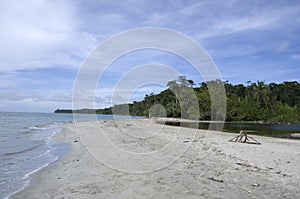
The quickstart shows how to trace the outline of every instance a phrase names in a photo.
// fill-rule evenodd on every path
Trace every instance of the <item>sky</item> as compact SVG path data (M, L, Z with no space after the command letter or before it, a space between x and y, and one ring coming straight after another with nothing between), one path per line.
M123 0L119 1L93 0L0 0L0 111L27 112L52 112L58 108L72 108L72 96L75 83L83 63L95 48L112 36L132 29L148 27L165 28L179 32L193 39L203 47L218 68L222 81L228 81L234 84L260 81L280 83L284 81L300 81L300 1L272 0L261 0L257 1L241 0L218 1L168 0L153 1L147 0ZM114 61L99 78L98 86L95 90L95 102L94 107L99 108L112 106L112 94L126 101L141 100L145 94L156 93L166 88L165 84L178 74L186 76L197 84L204 80L192 66L183 59L173 54L153 49L147 49L127 54ZM122 78L132 70L136 76L142 79L152 75L165 80L159 83L155 82L133 86L127 86L132 89L128 92ZM166 70L159 71L156 66L147 66L152 69L147 76L139 67L150 63L155 63ZM167 67L171 68L175 73L168 73ZM127 77L134 78L131 74Z

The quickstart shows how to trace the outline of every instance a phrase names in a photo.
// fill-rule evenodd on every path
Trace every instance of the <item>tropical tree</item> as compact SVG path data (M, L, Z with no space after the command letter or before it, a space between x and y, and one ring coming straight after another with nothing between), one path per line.
M262 81L257 81L257 83L253 83L252 85L253 89L253 96L256 101L259 105L263 107L264 105L267 109L268 108L272 105L269 103L269 99L268 92L269 90L267 85Z

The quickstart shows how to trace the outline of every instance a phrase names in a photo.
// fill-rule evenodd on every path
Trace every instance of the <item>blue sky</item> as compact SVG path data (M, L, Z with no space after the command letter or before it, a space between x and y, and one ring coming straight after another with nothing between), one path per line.
M212 0L208 1L194 1L180 0L166 1L132 0L121 1L91 0L66 1L50 0L30 0L24 1L12 0L1 0L0 7L0 111L27 111L51 112L57 108L71 108L73 87L74 81L82 63L91 51L102 42L113 35L133 28L154 27L169 28L180 32L194 39L202 45L216 64L219 70L223 81L227 80L234 84L260 80L268 82L300 81L300 1L262 1L230 0L225 2ZM124 72L142 64L153 63L161 63L172 67L176 70L197 82L203 81L181 58L162 52L149 50L144 52L137 52L119 59L110 68L96 92L96 107L106 107L111 105L111 93L116 83ZM137 100L142 99L145 93L157 92L165 87L161 85L144 85L131 96L130 100Z

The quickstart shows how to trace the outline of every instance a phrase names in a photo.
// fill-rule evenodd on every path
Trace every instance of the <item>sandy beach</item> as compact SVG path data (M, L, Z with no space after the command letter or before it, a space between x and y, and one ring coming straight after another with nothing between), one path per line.
M34 174L31 185L11 198L299 198L300 176L300 140L292 140L257 136L253 136L256 140L261 141L261 145L227 142L237 134L161 125L147 119L87 122L66 125L62 132L58 133L54 138L59 141L66 142L72 144L72 150L64 158L53 165Z

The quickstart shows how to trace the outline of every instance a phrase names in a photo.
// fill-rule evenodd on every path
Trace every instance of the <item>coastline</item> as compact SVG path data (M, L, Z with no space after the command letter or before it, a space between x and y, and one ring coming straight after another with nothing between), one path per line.
M298 167L300 163L300 141L258 136L254 136L263 144L257 145L227 142L235 136L230 133L219 132L160 125L145 119L136 119L134 120L121 120L117 126L113 121L103 121L78 123L78 128L82 127L93 136L97 136L97 132L92 130L96 126L108 130L112 135L120 133L120 129L138 135L150 129L161 129L162 132L154 142L145 143L145 138L137 142L125 141L116 137L112 138L124 148L129 150L157 150L167 142L177 141L191 147L172 164L156 171L139 174L123 172L106 166L95 159L86 149L76 133L74 124L67 124L62 131L54 136L54 140L66 142L72 145L69 153L56 163L33 174L31 185L15 195L11 198L146 198L252 198L256 197L261 198L265 197L278 198L286 197L293 198L300 194L299 185L300 173ZM179 128L184 136L179 138L173 135ZM112 162L118 158L110 156ZM123 162L129 168L133 166ZM177 154L170 151L171 155ZM197 131L195 137L193 137L195 131Z
M56 133L58 133L63 125L71 121L68 116L57 116L47 113L4 113L2 112L0 116L3 120L1 120L1 133L0 174L1 172L0 181L0 198L8 198L24 189L30 185L32 175L55 162L67 151L67 144L63 144L53 141L52 138Z

